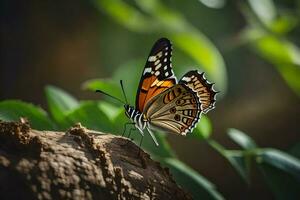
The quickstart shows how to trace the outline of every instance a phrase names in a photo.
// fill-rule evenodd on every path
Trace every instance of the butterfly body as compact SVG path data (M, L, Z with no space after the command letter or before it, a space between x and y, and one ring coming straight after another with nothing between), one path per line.
M136 127L143 136L143 130L147 130L156 144L158 145L154 135L151 130L155 128L167 132L181 135L185 135L193 130L200 119L202 113L206 113L210 110L214 108L216 95L217 92L213 89L213 84L209 83L204 76L204 73L201 73L196 70L187 72L178 82L173 71L171 62L172 46L169 40L165 38L160 38L154 45L147 60L139 85L136 98L136 103L135 107L125 104L124 106L126 115L132 120Z
M134 107L127 104L124 105L125 111L125 115L126 113L127 117L131 119L135 125L135 126L141 134L143 137L145 128L151 136L154 142L157 146L159 145L154 135L151 130L150 126L150 122L146 117L144 113L142 113L138 110L134 108Z
M138 129L143 130L147 127L149 127L149 123L147 119L146 120L145 115L136 109L134 107L127 104L124 105L125 110L125 114L133 121Z

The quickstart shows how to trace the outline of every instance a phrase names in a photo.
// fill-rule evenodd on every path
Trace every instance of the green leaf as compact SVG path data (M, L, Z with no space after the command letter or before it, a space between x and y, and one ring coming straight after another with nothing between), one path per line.
M294 179L291 175L276 168L266 163L261 163L263 164L258 165L258 167L262 173L265 181L275 197L279 200L294 199L299 199L300 193L300 186L299 182Z
M208 117L202 115L200 122L198 123L196 127L193 131L192 134L188 134L188 137L191 137L199 139L208 139L210 136L212 132L212 126L210 121Z
M128 99L128 103L132 103L133 106L134 104L137 91L137 90L145 62L145 60L131 60L127 62L118 67L118 69L114 72L113 77L114 82L119 83L119 80L123 80L124 88L126 95ZM119 91L121 90L119 86Z
M279 13L276 8L273 0L248 0L250 7L254 14L255 14L256 18L251 20L256 20L260 22L260 23L264 25L264 28L273 33L283 35L287 33L297 26L299 22L299 17L291 12L289 13L288 11L282 12Z
M118 123L117 121L114 120L119 116L120 112L121 113L125 116L124 112L124 108L122 107L118 107L108 102L104 101L99 101L99 107L106 115L110 120L112 122L116 121L115 122Z
M300 97L300 84L299 80L300 74L300 66L298 66L291 64L287 64L285 65L275 65L275 66L280 73L283 78L289 87ZM299 55L300 57L300 54Z
M211 0L213 1L207 0L199 0L201 3L210 8L219 9L224 7L226 3L226 0Z
M97 0L96 3L97 7L104 11L116 21L125 27L133 31L146 33L153 32L169 37L174 43L176 48L180 49L185 53L202 69L206 72L211 80L216 83L217 88L224 94L226 90L226 86L227 82L226 77L226 70L223 58L217 49L209 39L192 25L178 12L165 5L160 1L155 0L149 1L142 0L136 1L137 4L147 15L128 4L123 1L105 1ZM120 13L125 13L124 15Z
M229 137L244 149L248 150L249 149L253 149L257 147L254 141L249 136L242 132L236 129L230 128L227 133Z
M299 25L299 17L288 14L284 14L286 15L282 15L275 20L271 25L270 29L275 33L282 35L284 35L291 31Z
M174 177L174 178L179 185L191 193L194 199L224 199L221 194L217 191L214 185L202 176L179 160L172 158L168 158L163 160L163 163L168 167L169 167L171 172Z
M56 127L55 126L51 120L49 118L47 114L42 108L35 106L31 104L16 100L8 100L0 102L0 119L6 121L19 121L20 117L23 117L28 119L32 128L42 130L52 130Z
M121 92L121 88L119 84L119 80L117 81L115 81L111 79L91 79L93 80L89 80L83 83L82 88L85 89L95 92L96 90L100 90L121 100L123 100L123 97Z
M273 65L278 71L292 90L300 97L300 84L299 80L300 72L300 51L298 47L284 38L277 37L273 35L268 34L264 31L260 30L247 29L244 33L245 39L249 41L251 45L258 54L263 58Z
M264 59L273 65L278 71L291 89L300 97L300 82L297 80L300 75L300 51L298 47L294 43L289 41L288 38L283 35L275 34L270 33L270 30L264 27L260 26L257 19L246 9L243 10L250 26L244 30L241 39L249 43L254 50ZM271 29L276 32L276 22L284 18L279 18L278 20L273 22ZM297 23L295 19L294 22L291 22L291 25ZM285 31L284 29L280 31Z
M225 158L226 158L242 178L247 184L250 184L250 165L251 159L250 155L245 154L243 151L227 150L224 153Z
M100 106L98 102L90 101L80 102L80 106L71 112L66 116L69 122L70 121L72 125L78 122L79 122L84 126L90 129L96 130L104 132L109 132L114 131L114 127L113 125L105 113L102 111Z
M174 43L175 48L177 47L193 59L199 66L200 69L206 73L208 77L211 81L216 83L216 88L221 91L222 91L221 95L226 92L227 74L223 58L215 46L211 42L208 38L199 31L195 29L185 29L188 31L183 31L176 33L177 32L172 33L168 33L171 39Z
M113 119L112 122L114 125L115 133L118 135L122 135L125 127L125 124L129 122L130 121L128 117L125 115L124 110L125 109L120 109ZM138 134L137 132L136 134Z
M94 1L96 8L107 13L109 15L116 21L124 26L130 30L137 32L153 32L153 30L158 29L157 23L148 17L143 14L133 7L129 5L123 1L119 0L97 0L95 1Z
M287 40L283 38L275 37L277 36L265 34L258 38L256 40L254 44L258 52L266 59L270 62L274 64L294 64L298 66L299 68L300 64L300 57L299 59L300 52L298 47L291 43Z
M53 86L47 86L45 89L48 105L51 114L55 121L59 124L60 128L66 128L69 124L66 120L66 115L73 110L78 107L79 104L77 100L69 94L61 89L58 88Z
M298 159L278 150L274 149L266 149L261 151L260 155L257 157L257 161L259 168L264 175L264 177L269 187L277 199L298 199L300 195L300 163L299 159Z
M211 139L208 139L207 141L209 145L217 151L225 158L226 158L233 167L238 173L244 181L248 184L250 183L250 167L251 155L250 153L238 150L227 150L221 145L215 141Z
M257 158L257 162L260 163L266 163L275 167L292 175L293 176L300 182L300 160L284 152L274 149L263 149L259 154Z
M289 151L290 154L295 157L299 159L300 159L300 142L299 142L294 145L293 146Z
M248 2L250 6L258 18L264 25L269 26L270 26L277 16L277 11L275 6L273 0L248 0Z

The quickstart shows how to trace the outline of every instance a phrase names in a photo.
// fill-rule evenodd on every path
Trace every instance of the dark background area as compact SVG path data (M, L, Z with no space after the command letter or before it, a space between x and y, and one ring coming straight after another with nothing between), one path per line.
M115 70L128 61L136 59L145 60L152 45L156 39L165 35L133 32L116 23L113 19L97 9L91 1L47 1L28 0L30 1L1 0L1 57L0 80L0 99L19 99L39 105L45 108L46 102L44 94L44 86L50 84L55 85L64 89L80 99L96 99L100 97L81 89L81 84L88 79L110 77ZM239 33L247 24L237 1L229 1L220 9L209 8L198 1L164 1L166 5L182 13L186 19L208 37L218 49L225 60L228 84L227 89L217 101L216 109L208 114L213 123L213 138L228 148L238 148L235 144L229 140L225 133L227 129L232 127L242 130L250 136L262 147L272 147L287 151L299 141L300 102L299 97L286 83L278 71L268 62L259 56L250 47L239 43ZM183 137L170 135L169 140L179 157L194 169L214 183L222 194L229 199L267 199L272 198L261 178L254 171L251 186L246 185L227 162L204 142L193 140L189 140ZM287 10L294 9L297 5L296 1L276 1L277 4ZM185 56L175 45L173 57L175 73L177 60ZM296 36L299 32L299 28L291 32L290 36L296 44L300 42ZM143 66L135 66L142 71ZM130 97L132 103L136 97Z

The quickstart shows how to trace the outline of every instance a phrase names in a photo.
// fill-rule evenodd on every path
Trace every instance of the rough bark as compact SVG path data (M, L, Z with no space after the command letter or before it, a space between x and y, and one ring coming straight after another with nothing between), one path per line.
M84 127L77 125L71 128L66 132L40 131L31 129L28 123L20 122L0 122L0 199L181 199L191 199L190 195L185 192L176 184L167 168L161 167L159 163L152 160L149 155L142 150L129 140L125 138L108 134L96 134L91 131L87 131Z

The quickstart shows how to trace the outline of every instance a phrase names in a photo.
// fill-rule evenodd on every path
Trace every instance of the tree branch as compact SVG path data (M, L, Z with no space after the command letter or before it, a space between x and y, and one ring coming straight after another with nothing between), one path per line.
M167 168L162 168L158 162L152 160L149 155L142 150L129 140L123 137L107 134L97 134L93 131L88 131L79 124L69 129L66 133L62 132L46 131L39 131L31 129L28 123L24 122L4 122L0 121L0 199L191 199L191 196L180 188L173 179Z

